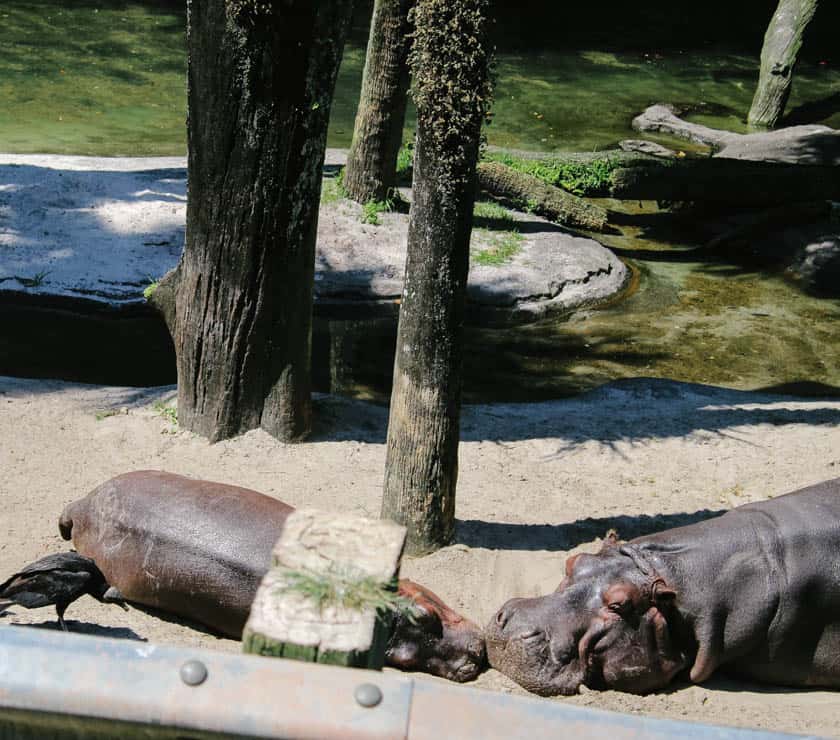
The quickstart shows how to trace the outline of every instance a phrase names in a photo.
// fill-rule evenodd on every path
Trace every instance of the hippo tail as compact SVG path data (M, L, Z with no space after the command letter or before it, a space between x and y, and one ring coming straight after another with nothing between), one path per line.
M71 540L72 537L73 521L72 513L73 505L72 503L65 507L59 519L59 530L61 537L65 540Z

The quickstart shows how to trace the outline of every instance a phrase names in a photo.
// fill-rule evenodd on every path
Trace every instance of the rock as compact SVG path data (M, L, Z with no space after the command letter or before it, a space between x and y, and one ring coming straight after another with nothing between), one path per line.
M787 243L799 243L799 247L788 269L807 291L826 296L840 296L840 234L835 224L833 231L828 228L830 224L823 224L823 230L817 231L813 226L806 230L788 229L784 238Z
M678 157L678 153L671 149L651 141L630 139L620 141L618 146L622 151L631 152L637 152L667 159L673 159Z
M784 128L766 132L743 134L724 131L685 121L675 115L671 107L662 104L649 107L632 121L633 128L640 131L669 134L694 142L711 146L714 151L713 157L754 161L819 166L840 166L840 131L821 125L803 125Z

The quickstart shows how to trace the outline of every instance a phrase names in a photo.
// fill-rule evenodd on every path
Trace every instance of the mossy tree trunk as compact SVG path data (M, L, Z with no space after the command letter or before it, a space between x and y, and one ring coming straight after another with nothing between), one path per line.
M353 137L344 175L344 186L349 197L363 204L371 200L384 201L396 186L396 165L403 134L409 79L407 56L410 45L408 13L416 0L375 0L365 64L361 94L355 122Z
M188 1L188 103L189 181L186 246L179 267L167 276L162 295L174 292L174 310L167 311L177 353L179 425L216 441L260 426L282 441L303 438L310 429L310 348L315 235L329 110L353 0L206 0Z
M410 216L405 277L400 314L389 423L382 515L408 527L407 552L415 554L431 551L449 542L453 536L460 418L463 318L480 130L490 100L487 29L487 0L418 0L415 12L415 39L410 59L417 115L412 207Z
M759 82L748 116L748 124L758 128L774 128L782 116L789 96L795 67L805 31L817 10L818 0L780 0L766 32L762 49Z

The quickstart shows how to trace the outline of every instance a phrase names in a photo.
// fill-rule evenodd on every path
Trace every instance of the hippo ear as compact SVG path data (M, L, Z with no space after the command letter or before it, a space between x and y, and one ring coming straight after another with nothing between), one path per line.
M619 614L625 614L632 611L635 607L639 599L640 595L639 589L633 583L619 582L609 586L605 591L602 598L605 606L612 612Z
M565 573L567 577L571 577L576 563L582 553L578 553L578 554L568 557L565 562Z
M609 549L616 547L621 544L621 541L616 530L611 528L606 534L603 540L601 550L602 552Z
M672 608L676 601L677 593L673 588L668 586L663 580L659 579L653 583L652 592L652 600L660 611L664 611Z

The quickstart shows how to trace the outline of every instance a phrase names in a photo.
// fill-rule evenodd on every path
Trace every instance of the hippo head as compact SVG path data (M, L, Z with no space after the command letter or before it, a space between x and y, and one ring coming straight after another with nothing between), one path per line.
M634 545L622 545L612 536L598 555L581 554L569 558L566 563L566 577L555 592L544 597L509 600L494 616L485 631L489 663L530 691L544 696L576 693L581 685L596 689L614 689L634 693L645 693L666 685L688 662L687 656L675 644L673 629L680 618L675 605L677 594L659 578L642 551Z
M427 672L453 681L462 682L473 680L487 667L486 654L483 633L477 625L447 607L440 598L426 588L407 580L401 580L399 586L400 594L414 601L411 613L398 613L395 619L394 629L386 652L386 662L390 665L401 669Z

